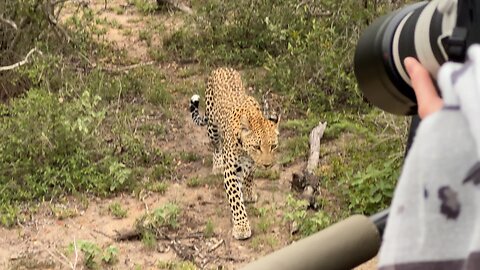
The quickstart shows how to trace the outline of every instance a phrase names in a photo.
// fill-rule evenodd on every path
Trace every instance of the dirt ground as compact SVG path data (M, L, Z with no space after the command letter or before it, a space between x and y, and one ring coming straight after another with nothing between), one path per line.
M158 261L179 261L193 259L197 267L204 269L238 269L243 265L288 244L290 240L290 228L281 222L286 197L289 192L292 173L301 170L306 164L298 163L282 169L278 180L256 179L259 201L248 207L249 211L261 208L268 209L274 220L267 229L259 230L262 220L255 214L250 214L253 230L253 237L245 241L234 240L231 236L230 210L226 202L221 179L196 187L188 187L186 180L195 177L208 177L210 173L208 142L206 130L194 126L186 109L189 97L184 97L185 102L179 102L174 109L178 113L179 123L173 123L172 133L168 135L171 139L159 142L162 148L172 152L188 151L197 153L201 157L199 161L177 165L177 174L182 176L170 185L164 194L145 192L139 196L127 194L107 199L89 198L88 207L82 207L82 203L73 198L69 201L56 204L46 202L39 205L40 211L31 217L32 221L12 229L0 228L0 269L72 269L72 265L82 270L81 257L75 258L75 254L64 255L67 246L80 240L88 240L103 248L113 244L119 248L118 262L110 269L159 269ZM128 47L129 56L138 63L149 61L147 45L138 38L138 32L145 27L147 19L125 0L109 0L105 11L103 0L93 0L89 3L100 16L117 22L120 26L108 30L107 39L120 47ZM148 249L140 240L118 242L113 239L118 231L132 228L137 218L167 202L175 202L182 210L180 220L180 229L169 232L166 238L157 242L156 248ZM182 22L181 15L171 12L155 14L157 23L163 22L167 31L179 26ZM128 211L127 217L118 219L108 213L108 206L113 202L117 202ZM55 211L51 211L52 207L70 209L74 214L64 219L54 215ZM179 67L173 63L157 67L166 70L166 73L175 73ZM213 236L208 238L203 235L208 219L213 225ZM364 270L375 269L376 259L356 268ZM130 29L135 35L124 35L120 29ZM160 43L162 36L153 36L153 43ZM123 13L113 11L123 9Z

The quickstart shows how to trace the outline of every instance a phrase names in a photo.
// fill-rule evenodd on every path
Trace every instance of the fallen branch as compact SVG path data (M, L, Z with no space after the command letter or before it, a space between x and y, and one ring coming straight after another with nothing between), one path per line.
M52 251L48 248L45 249L53 259L59 262L67 268L69 268L73 270L75 270L76 266L76 261L75 264L74 264L68 260L68 259L64 254L60 252L56 249L52 249L54 250Z
M75 260L73 264L72 269L75 270L76 268L77 263L78 259L78 251L77 247L76 238L74 237L73 245L74 245Z
M126 229L128 230L123 230L119 231L115 230L116 235L114 238L115 241L128 241L137 240L141 238L141 232L138 231L134 229L130 230Z
M2 22L9 25L16 30L18 30L18 28L15 22L12 21L4 18L1 15L0 18L0 22Z
M175 252L177 256L183 260L192 261L190 262L195 263L194 256L194 252L187 246L182 245L181 243L175 240L172 240L170 245Z
M116 238L108 234L97 229L93 229L93 231L106 237L113 240L116 240Z
M211 252L215 250L224 243L224 240L222 239L220 240L210 248L209 247L208 251Z
M27 63L29 59L30 56L35 52L40 53L38 54L43 55L41 51L40 51L36 48L32 48L27 54L23 60L11 65L7 66L0 66L0 72L2 71L6 71L14 69L19 67Z

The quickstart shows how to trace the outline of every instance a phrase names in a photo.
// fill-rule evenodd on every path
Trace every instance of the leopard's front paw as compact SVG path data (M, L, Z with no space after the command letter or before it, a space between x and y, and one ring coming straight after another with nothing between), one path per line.
M250 238L252 233L248 222L244 222L246 223L238 224L234 225L232 235L233 233L233 237L238 240L244 240Z

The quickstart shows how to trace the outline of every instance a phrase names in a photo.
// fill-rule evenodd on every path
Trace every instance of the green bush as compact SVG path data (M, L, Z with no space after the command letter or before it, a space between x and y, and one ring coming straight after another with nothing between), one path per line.
M173 203L167 203L153 210L153 212L144 214L136 220L135 225L137 232L139 232L147 243L153 243L153 240L162 233L164 229L171 229L176 230L179 226L179 218L181 213L181 209L177 204Z
M310 235L328 226L332 223L332 219L327 213L323 211L314 212L306 211L309 204L306 200L299 200L295 199L292 195L288 195L287 200L287 208L284 215L284 219L285 221L294 223L297 227L298 231L304 236Z
M343 117L331 122L329 130L325 135L331 139L336 138L336 143L330 154L328 161L325 165L328 169L318 172L322 179L320 183L324 188L333 194L339 201L329 203L337 204L334 208L342 207L347 214L358 213L369 215L388 207L393 196L393 191L399 177L403 160L406 131L406 121L387 116L375 110L369 114L362 117Z
M73 193L79 191L84 191L99 194L106 194L113 191L123 190L128 184L130 170L114 159L103 156L101 145L97 137L97 128L104 117L104 111L98 108L99 96L90 96L89 92L84 92L79 99L67 100L40 89L31 89L24 98L13 99L10 106L2 106L2 116L0 120L0 183L0 193L1 201L16 200L49 199L64 193Z
M305 1L301 2L288 0L275 1L271 0L251 0L225 1L211 0L202 5L201 14L195 21L174 33L163 43L172 56L181 60L198 60L211 66L224 65L264 67L268 71L262 83L263 88L272 89L286 96L291 109L318 112L335 109L364 110L367 106L357 88L352 62L355 46L360 32L373 17L392 8L387 4L378 4L375 10L364 6L365 2L351 0L347 1Z
M323 195L319 199L324 210L332 214L334 221L353 213L372 214L387 207L391 201L403 160L404 146L406 138L407 122L404 118L391 116L374 109L370 113L362 115L330 112L304 119L288 120L281 124L281 130L287 137L281 142L282 156L279 162L286 164L300 158L306 160L308 153L308 137L310 132L320 121L327 122L327 127L321 141L320 156L320 163L316 172Z

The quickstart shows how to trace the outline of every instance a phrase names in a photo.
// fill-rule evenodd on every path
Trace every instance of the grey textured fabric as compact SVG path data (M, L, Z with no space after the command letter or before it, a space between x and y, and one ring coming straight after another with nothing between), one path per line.
M438 83L441 90L445 105L443 109L425 118L420 125L410 151L405 161L402 173L396 188L379 257L379 268L383 270L436 269L480 269L480 116L480 45L470 46L468 53L468 60L465 64L445 63L440 70Z

